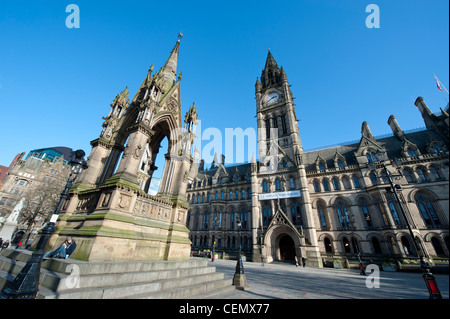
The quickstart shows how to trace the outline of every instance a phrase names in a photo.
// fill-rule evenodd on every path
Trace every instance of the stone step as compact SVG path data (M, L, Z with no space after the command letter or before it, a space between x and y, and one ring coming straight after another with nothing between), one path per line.
M40 288L37 298L54 299L81 299L148 298L182 298L191 297L196 294L212 291L231 285L231 280L225 280L223 274L215 272L215 267L207 267L207 261L200 259L193 259L178 262L168 261L97 262L87 262L68 259L49 259L42 262L40 278ZM0 255L0 288L3 290L21 270L31 256L31 252L22 250L11 250L2 251Z
M236 288L232 284L232 279L219 279L221 280L216 280L193 285L186 287L177 288L166 291L160 291L151 293L147 293L138 295L134 295L126 299L194 299L201 295L215 294L216 291L222 291L222 289L230 290L234 290Z

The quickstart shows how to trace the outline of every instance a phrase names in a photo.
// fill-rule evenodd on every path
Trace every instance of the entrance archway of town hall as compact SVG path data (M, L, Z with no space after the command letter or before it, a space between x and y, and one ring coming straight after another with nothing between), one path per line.
M279 258L282 261L294 261L295 259L296 254L294 241L289 235L285 234L286 235L281 235L278 242Z
M264 239L264 244L263 253L265 257L267 262L278 261L294 261L296 255L299 259L301 255L300 249L301 243L300 239L290 227L283 225L274 225L267 230Z

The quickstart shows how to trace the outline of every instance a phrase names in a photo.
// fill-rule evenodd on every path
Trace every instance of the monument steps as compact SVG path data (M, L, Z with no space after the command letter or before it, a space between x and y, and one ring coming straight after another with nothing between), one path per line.
M233 289L231 280L225 279L223 274L215 272L215 267L207 267L207 260L197 259L192 259L184 261L141 261L119 262L88 262L69 259L49 259L42 262L40 278L40 288L37 298L52 299L104 299L127 298L139 299L158 298L195 298L195 294L203 294L227 287ZM8 249L3 251L0 256L0 289L3 290L21 270L31 255L31 251Z

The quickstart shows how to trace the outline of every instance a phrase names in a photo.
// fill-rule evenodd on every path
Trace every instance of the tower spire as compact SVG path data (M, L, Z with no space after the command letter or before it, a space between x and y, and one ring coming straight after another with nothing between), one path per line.
M184 35L180 32L178 35L178 39L173 49L172 50L168 59L164 65L161 70L164 75L165 75L164 78L168 80L174 81L176 80L177 64L178 57L179 53L179 48L182 36Z

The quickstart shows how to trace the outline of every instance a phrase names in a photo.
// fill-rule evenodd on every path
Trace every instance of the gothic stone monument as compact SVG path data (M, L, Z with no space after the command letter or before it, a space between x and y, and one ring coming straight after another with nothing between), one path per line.
M91 141L92 149L87 162L89 167L79 175L71 191L70 196L62 209L56 231L49 242L49 249L56 247L68 236L73 236L77 243L77 248L71 258L90 261L169 260L184 260L189 258L190 250L189 230L185 226L188 207L186 200L186 187L192 177L191 166L195 166L191 151L198 117L194 103L184 118L184 127L182 121L180 99L180 87L181 71L177 78L177 62L180 43L179 38L167 61L159 71L152 75L153 65L130 103L128 88L118 94L111 105L110 113L104 119L103 128L99 138ZM166 136L168 140L168 147L159 192L153 196L148 193L153 173L157 168L154 164L162 141Z

